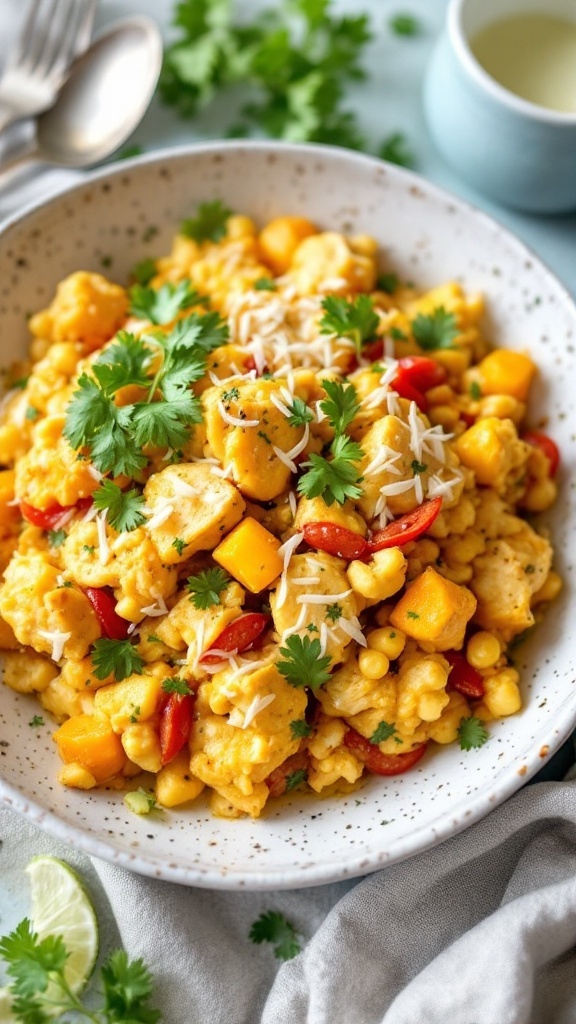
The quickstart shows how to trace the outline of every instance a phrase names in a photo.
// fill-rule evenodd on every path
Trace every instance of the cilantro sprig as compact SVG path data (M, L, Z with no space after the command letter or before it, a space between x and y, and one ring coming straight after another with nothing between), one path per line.
M123 492L120 487L110 480L103 480L93 495L94 506L99 510L107 509L107 520L110 525L119 532L130 532L140 526L146 521L146 517L142 510L145 506L145 501L142 495L135 488Z
M481 747L486 743L489 738L489 734L481 720L474 716L461 719L457 732L460 743L461 750L468 750Z
M0 939L0 956L6 961L13 1014L24 1024L48 1024L55 1019L53 1010L57 1006L58 1019L68 1018L69 1013L78 1014L80 1019L99 1024L157 1024L161 1019L161 1013L149 1004L152 993L152 975L142 959L130 961L123 950L115 950L100 969L104 1003L100 1008L90 1009L70 989L64 973L69 954L62 936L49 935L42 939L33 931L28 919L23 919L11 933Z
M229 330L216 312L201 314L194 313L178 322L168 334L155 333L143 339L124 332L92 363L92 376L82 373L67 410L64 434L74 449L88 449L92 462L100 472L135 477L146 465L149 457L141 450L147 446L179 449L187 441L190 427L201 422L200 401L190 392L190 386L204 374L208 353L227 339ZM128 384L142 387L143 399L127 405L115 405L115 394Z
M191 593L190 600L196 609L207 609L212 606L221 604L221 594L231 584L231 578L222 568L210 568L188 578L187 583L188 588Z
M193 692L185 680L179 677L168 677L162 681L162 690L166 693L176 693L183 696L191 695Z
M314 415L312 411L300 397L295 396L292 403L289 407L290 415L287 422L294 427L304 426L314 420Z
M373 339L379 324L379 317L375 311L373 301L368 294L360 294L352 300L337 296L329 296L323 299L322 304L324 315L320 321L320 332L326 334L335 334L352 340L359 356L364 344Z
M99 679L106 679L109 675L113 674L116 681L121 681L134 673L139 674L143 671L144 661L134 645L128 640L115 640L102 637L95 641L92 648L91 657L94 676Z
M343 434L352 421L359 410L360 406L355 389L352 385L346 385L326 379L321 382L327 397L320 402L320 407L330 421L336 435Z
M375 744L379 744L390 738L394 738L398 742L402 741L396 736L397 732L395 724L383 720L379 724L369 739L370 743Z
M180 228L181 234L198 242L207 240L217 242L225 237L227 220L233 212L223 204L221 200L216 200L200 203L194 217L184 220Z
M278 672L285 677L289 684L295 687L308 687L314 691L320 688L330 677L329 669L331 662L330 655L321 655L321 644L318 638L311 639L306 635L302 637L294 633L285 641L285 645L279 649L283 659L277 663Z
M272 944L275 957L282 960L289 960L300 952L300 945L295 927L279 911L268 911L262 913L257 920L253 922L249 932L249 937L251 941L257 944L268 942Z
M342 504L349 498L355 499L361 497L362 491L360 484L362 479L358 472L357 465L364 453L358 444L345 435L336 436L330 447L330 460L311 452L309 460L302 464L307 471L298 481L297 490L308 498L321 496L326 505L330 506L335 503Z
M207 301L193 287L188 279L177 283L168 282L156 289L138 283L132 286L129 292L130 304L129 311L131 315L147 320L156 325L164 325L174 320L180 312Z
M412 330L414 338L420 347L426 351L430 351L453 348L453 342L460 332L454 314L447 311L444 307L440 306L435 309L431 315L418 314L412 323Z

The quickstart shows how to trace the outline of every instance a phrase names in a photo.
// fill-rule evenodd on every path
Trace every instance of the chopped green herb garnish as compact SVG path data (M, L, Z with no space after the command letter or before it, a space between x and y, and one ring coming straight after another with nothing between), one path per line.
M407 144L405 136L402 132L394 132L387 137L381 145L378 154L381 159L394 164L408 168L412 168L415 162L414 157Z
M296 633L287 638L284 646L279 649L283 659L277 663L278 670L286 679L290 685L297 687L309 687L313 690L319 689L330 677L329 667L331 663L330 656L321 654L321 645L318 637L311 640L309 636L300 637Z
M414 475L424 474L428 468L428 465L418 461L419 460L413 460L411 463L411 467Z
M370 737L370 743L374 744L378 744L392 737L395 737L397 730L394 723L391 724L385 721L381 721L374 732Z
M304 738L309 736L313 730L310 724L304 719L297 720L290 721L290 728L293 738Z
M180 538L177 537L173 539L171 546L175 548L179 556L181 556L184 550L187 546L187 542Z
M334 603L327 606L326 611L326 617L332 621L333 623L338 621L342 616L343 612L341 607L338 603Z
M99 679L105 679L112 673L117 681L121 681L132 674L141 674L144 664L141 656L129 640L114 640L103 637L95 641L92 649L91 658L94 676Z
M265 942L270 942L273 946L274 955L280 960L288 960L300 953L300 944L298 940L296 931L291 923L281 913L274 911L263 912L252 925L249 932L249 937L252 942L259 944Z
M222 392L222 400L225 402L230 402L234 400L239 400L240 394L238 387L233 387Z
M156 800L152 792L144 790L142 786L137 789L124 795L124 804L134 813L141 815L146 815L158 807Z
M166 693L176 693L183 696L191 695L193 692L184 679L177 677L167 677L162 683L162 690Z
M196 216L183 222L180 229L182 234L198 242L207 240L217 242L226 236L226 222L233 212L219 200L215 200L202 203L198 206Z
M285 792L287 793L297 788L302 784L307 781L308 774L306 769L299 769L286 776L285 785Z
M352 384L348 385L326 379L321 382L327 396L320 403L320 408L328 418L336 435L343 434L352 421L359 410L360 406L355 389Z
M382 291L388 294L392 294L398 287L399 283L399 278L394 272L380 274L377 278L376 286L378 290Z
M335 438L330 447L330 460L311 452L308 460L302 464L306 472L300 478L297 487L299 492L309 498L320 496L328 506L335 503L342 504L349 498L355 499L360 497L362 493L360 485L362 478L358 471L357 465L364 453L358 444L343 434Z
M422 349L429 351L454 348L453 343L460 332L454 314L446 311L445 307L437 307L431 315L418 314L412 323L412 329L415 340Z
M42 716L38 715L34 715L28 724L33 728L38 728L45 725L45 722Z
M469 392L471 397L474 401L478 401L482 398L482 393L481 388L479 383L475 381L471 381L469 388Z
M272 445L271 439L265 431L260 430L257 432L257 436L262 438L263 441L268 445Z
M93 494L94 505L99 511L107 510L107 521L117 532L130 532L143 524L146 520L146 516L142 510L145 506L145 501L141 493L134 489L127 491L122 491L120 487L109 480L103 480L98 488Z
M481 747L487 742L489 735L482 722L477 718L473 716L472 717L462 718L457 731L462 751Z
M188 588L191 592L190 600L197 609L204 609L221 604L220 594L231 584L231 578L222 568L210 568L188 578L187 583Z
M389 332L392 339L396 341L406 341L407 337L406 333L396 326L392 326Z
M262 277L254 282L253 286L255 290L272 291L276 290L277 288L276 282L271 278Z
M175 284L168 282L157 289L138 284L133 285L129 291L130 301L129 311L131 315L147 320L156 325L163 325L175 320L179 313L194 306L206 301L193 287L188 279Z
M322 308L325 314L320 321L320 329L323 334L335 334L340 337L350 338L354 343L357 353L361 354L362 346L368 341L373 340L379 324L379 317L375 310L372 298L366 294L360 294L352 300L337 296L329 296L322 300Z
M408 610L407 613L407 617L415 620L420 618L419 614L412 610Z
M50 547L55 548L59 548L65 541L67 537L67 533L63 528L56 530L48 530L47 534L48 540Z
M314 421L314 415L312 411L301 398L295 396L292 403L289 407L290 415L288 422L291 426L298 427Z
M146 258L135 265L132 271L132 277L135 279L136 283L144 287L148 286L150 282L156 274L156 261L151 258Z
M82 548L83 551L90 555L93 555L95 551L95 546L93 545L88 545L84 544Z
M32 406L28 406L26 409L25 416L26 420L31 421L35 421L40 414L39 410Z
M405 36L415 36L419 34L420 30L420 23L417 18L409 14L399 13L389 18L389 27L396 35Z

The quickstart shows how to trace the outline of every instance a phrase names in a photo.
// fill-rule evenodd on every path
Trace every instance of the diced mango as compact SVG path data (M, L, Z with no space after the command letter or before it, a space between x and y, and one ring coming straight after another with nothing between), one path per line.
M525 401L528 396L530 385L536 371L536 367L532 360L525 354L503 349L496 349L488 354L479 364L478 368L481 378L480 386L483 394L488 395L502 394L511 396L521 401Z
M476 598L466 587L450 582L429 566L409 587L389 617L392 624L417 641L423 650L432 652L460 648L463 643L466 626L476 608Z
M283 559L279 554L280 542L276 537L252 517L246 517L224 540L213 552L213 558L247 589L254 593L258 593L273 582L282 573Z
M204 783L199 779L193 776L190 771L188 751L182 751L179 755L157 773L155 790L158 803L165 807L171 807L194 800L204 788Z
M494 417L487 417L479 420L454 441L453 448L463 464L474 471L477 481L481 484L493 487L500 492L506 485L506 478L510 471L522 465L528 459L525 443L519 440L515 425L511 420Z
M305 218L298 216L280 216L269 222L260 233L258 240L262 258L271 268L276 275L284 274L289 267L296 249L303 239L318 232L315 226Z
M161 691L162 680L149 675L132 675L120 682L110 684L96 691L95 700L96 711L103 713L110 720L113 730L117 733L122 733L131 724L147 720L156 710Z
M102 782L121 771L126 759L120 740L116 735L108 721L101 717L82 714L69 719L52 735L57 745L60 756L66 764L77 764L90 773L97 782Z

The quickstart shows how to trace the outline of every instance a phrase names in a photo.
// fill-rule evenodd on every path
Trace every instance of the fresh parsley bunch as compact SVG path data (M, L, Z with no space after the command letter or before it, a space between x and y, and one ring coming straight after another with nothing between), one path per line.
M48 936L41 940L33 931L28 920L24 919L11 933L0 940L0 955L6 961L13 1001L12 1011L21 1024L52 1024L72 1012L80 1016L74 1018L101 1024L155 1024L161 1020L161 1013L149 1005L152 992L152 980L150 972L141 959L130 961L123 950L114 951L100 970L104 1001L102 1007L93 1011L85 1007L80 998L72 992L66 981L64 970L69 955L62 936Z

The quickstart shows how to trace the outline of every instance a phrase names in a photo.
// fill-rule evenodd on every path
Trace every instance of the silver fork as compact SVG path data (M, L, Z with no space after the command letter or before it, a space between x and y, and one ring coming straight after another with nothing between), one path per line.
M30 0L30 8L19 37L7 60L0 81L0 131L15 121L38 114L50 107L54 102L72 61L86 49L89 43L98 0Z

